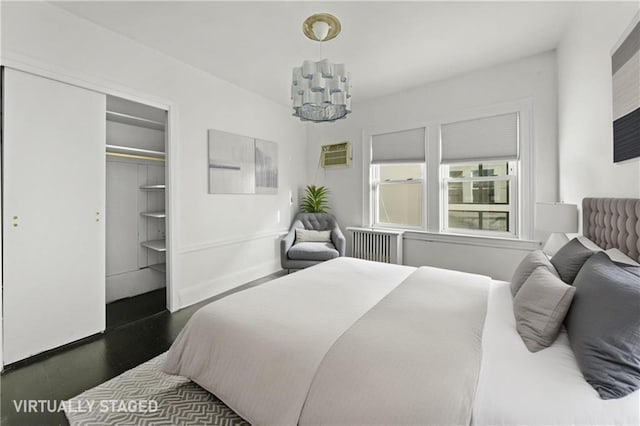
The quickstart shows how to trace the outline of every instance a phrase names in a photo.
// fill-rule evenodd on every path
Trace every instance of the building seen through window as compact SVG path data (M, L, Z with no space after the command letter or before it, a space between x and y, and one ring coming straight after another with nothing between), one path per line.
M448 166L447 192L448 200L447 212L448 216L448 228L494 231L503 232L511 232L509 216L511 212L510 197L509 162L493 162L458 164L453 164Z

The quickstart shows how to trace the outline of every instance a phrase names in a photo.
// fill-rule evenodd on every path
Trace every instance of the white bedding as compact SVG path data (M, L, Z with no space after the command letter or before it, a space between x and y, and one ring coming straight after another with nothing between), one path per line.
M169 373L188 377L215 395L250 423L266 425L293 425L297 423L312 380L322 359L338 337L414 271L413 267L370 262L348 258L339 258L229 296L204 307L195 313L169 350L164 370Z
M338 339L325 356L313 379L298 425L421 425L425 424L444 425L469 424L471 417L481 361L481 341L489 291L491 281L489 277L430 267L420 267L361 318Z
M472 422L476 425L554 425L640 425L640 390L624 398L611 400L601 400L597 393L584 379L578 367L564 329L552 346L536 353L528 352L516 330L509 283L493 281L483 339L483 357Z
M397 377L405 363L412 372L421 365L408 358L413 364L402 361L390 362L383 351L367 360L367 347L353 344L359 341L375 350L376 345L388 341L391 347L415 348L416 338L401 340L400 333L389 338L374 332L390 321L383 318L395 309L401 317L409 312L400 312L401 305L390 306L372 316L367 314L417 269L411 267L340 258L224 298L198 311L175 342L167 358L166 372L189 377L217 396L248 421L255 424L339 423L330 409L342 410L339 418L349 418L351 424L357 423L349 409L385 412L385 405L393 400L413 404L398 417L406 423L417 424L409 415L420 409L419 398L411 400L407 395L429 395L424 386L432 385L434 390L445 389L440 378L426 378L429 371L420 371L418 384L406 379L399 389L377 383L371 394L350 396L340 385L340 380L359 382L370 377ZM473 425L640 425L640 391L616 400L602 400L581 375L564 331L551 347L536 353L529 353L516 331L509 283L485 280L490 289L482 339L482 357L471 421ZM419 331L427 345L450 344L450 339L443 330ZM336 367L323 372L323 365L350 365L349 353L362 357L358 369L348 369L336 376ZM468 274L437 270L427 281L446 273L457 280ZM369 326L353 326L368 315ZM330 402L333 391L340 399L340 403ZM422 324L422 319L414 315L413 323ZM458 350L457 356L471 352ZM445 403L435 403L445 411ZM424 369L430 369L430 362L425 362ZM464 297L451 297L459 302Z

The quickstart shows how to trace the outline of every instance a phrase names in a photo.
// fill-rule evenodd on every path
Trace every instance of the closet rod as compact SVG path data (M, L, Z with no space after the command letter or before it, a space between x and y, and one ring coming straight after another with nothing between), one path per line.
M153 157L164 158L165 156L165 152L145 149L136 148L125 146L114 145L106 144L106 152L113 152L131 154L153 156Z
M154 161L164 162L167 161L163 158L154 157L139 155L129 154L110 152L106 152L106 156L124 157L124 158L141 159L145 160Z
M106 117L108 121L112 121L131 125L135 125L152 129L159 130L164 130L165 124L162 122L157 121L141 117L120 113L113 111L106 111Z

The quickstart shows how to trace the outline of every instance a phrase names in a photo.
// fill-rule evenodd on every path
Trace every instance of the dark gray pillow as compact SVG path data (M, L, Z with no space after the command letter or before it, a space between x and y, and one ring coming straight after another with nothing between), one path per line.
M543 267L558 278L559 276L554 267L550 262L547 256L539 249L528 254L521 262L514 273L511 282L511 290L512 296L516 297L516 294L535 269L539 267Z
M574 238L562 247L551 259L551 263L556 269L561 279L571 285L584 263L596 252L586 247L576 238Z
M596 389L602 399L621 398L640 388L640 267L631 266L611 261L605 253L601 252L594 255L585 263L574 282L576 289L573 302L565 321L570 343L581 371L587 382Z
M517 293L513 301L514 315L516 319L516 328L527 348L531 352L535 352L550 346L556 339L568 310L575 292L575 288L563 282L560 278L553 274L546 267L538 267L528 278Z

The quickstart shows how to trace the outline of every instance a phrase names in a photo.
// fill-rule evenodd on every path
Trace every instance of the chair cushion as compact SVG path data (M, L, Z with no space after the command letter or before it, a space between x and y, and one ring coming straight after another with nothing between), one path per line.
M287 254L290 259L301 260L312 260L321 261L328 260L339 257L339 254L334 245L330 243L312 242L303 242L292 245Z
M301 222L305 229L317 230L318 231L329 230L333 228L335 224L335 218L331 214L325 213L298 213L295 218Z

